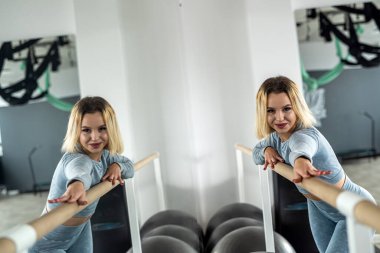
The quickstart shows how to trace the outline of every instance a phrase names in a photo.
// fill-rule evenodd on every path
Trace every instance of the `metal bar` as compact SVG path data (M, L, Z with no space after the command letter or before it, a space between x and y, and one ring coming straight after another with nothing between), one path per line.
M125 193L127 201L126 203L128 211L128 213L130 228L131 235L132 247L134 253L142 253L141 243L140 238L140 230L138 213L138 209L136 203L135 197L134 180L135 179L131 178L127 180L124 180L125 184Z
M160 164L159 158L155 158L157 159L154 159L154 166L155 178L157 186L158 197L159 201L159 205L160 211L166 209L166 205L165 194L164 190Z
M271 202L272 204L270 191L269 176L270 170L263 170L261 165L260 167L259 165L259 173L261 193L262 204L264 224L265 238L266 251L269 252L275 252L274 233L273 228L272 207Z
M236 153L237 169L237 174L238 188L238 192L239 202L244 203L245 201L245 191L244 174L243 159L243 155L241 150L236 149Z

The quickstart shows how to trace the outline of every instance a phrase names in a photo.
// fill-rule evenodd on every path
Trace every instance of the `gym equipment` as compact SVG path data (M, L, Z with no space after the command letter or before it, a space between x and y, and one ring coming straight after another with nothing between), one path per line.
M140 230L141 238L142 238L150 231L160 226L165 225L169 225L169 224L182 226L187 228L194 232L198 236L199 240L203 242L203 232L201 226L197 222L197 221L194 217L190 215L185 212L178 210L174 210L168 209L170 210L165 210L157 213L150 217L143 225Z
M166 236L151 236L153 237L144 238L141 245L142 247L142 252L147 253L198 253L193 248L186 243L178 239L172 237ZM126 252L129 253L133 253L133 252L132 248Z
M210 253L216 244L226 235L235 230L243 227L252 226L263 226L263 222L251 218L243 217L238 217L226 221L224 222L214 229L205 245L205 253Z
M36 174L34 168L32 161L32 155L36 152L39 147L40 146L35 146L29 151L28 156L28 161L32 176L33 184L33 191L35 196L37 193L38 192L44 191L48 191L50 187L50 182L37 182Z
M213 215L208 223L205 235L205 241L208 241L208 239L215 228L224 222L230 219L240 217L244 217L251 218L256 220L263 221L263 215L261 209L253 205L245 203L232 203L234 204L229 204L225 206L220 209Z
M274 197L274 201L276 208L274 213L275 223L275 231L279 233L291 243L297 252L302 252L315 253L319 252L316 245L311 232L308 216L307 203L304 196L298 191L294 184L276 173L273 173ZM298 239L302 237L302 241Z
M118 185L107 194L100 198L97 208L91 219L93 240L93 249L94 253L102 253L106 252L119 253L125 253L131 246L131 240L128 216L128 213L126 207L126 201L124 195L124 188Z
M144 238L146 238L154 236L167 236L175 238L185 242L191 246L196 251L202 253L203 251L203 243L199 240L198 235L188 228L182 226L176 225L164 225L153 229L145 234Z
M244 227L231 232L222 238L216 245L212 251L212 253L227 253L234 252L245 253L249 253L257 251L264 251L264 253L266 249L265 242L264 227L259 227L247 226L249 227ZM275 248L275 253L294 253L296 252L293 248L290 243L279 234L275 232L274 236Z

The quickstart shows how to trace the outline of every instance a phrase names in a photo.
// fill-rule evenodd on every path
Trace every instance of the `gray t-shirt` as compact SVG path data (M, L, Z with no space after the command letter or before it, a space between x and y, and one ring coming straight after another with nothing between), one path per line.
M117 162L121 169L122 178L124 179L133 177L134 173L133 164L128 158L120 155L110 155L109 151L104 149L100 161L92 160L90 157L83 153L65 153L58 164L54 173L51 184L48 199L53 199L62 196L66 190L69 183L74 180L78 180L84 183L85 190L87 190L94 185L99 183L110 165ZM75 215L77 217L86 217L94 213L98 202L98 199ZM48 209L50 210L55 208L61 204L59 203L48 203Z
M260 141L253 149L253 160L258 165L264 164L264 151L266 147L273 147L285 161L285 163L294 167L294 163L297 158L303 156L308 158L315 168L323 171L330 170L331 174L318 177L331 184L335 184L344 177L345 173L336 156L331 146L324 136L315 128L311 126L311 128L300 129L295 131L288 140L282 142L276 132L271 133L268 137ZM299 191L304 194L309 193L298 185L297 187Z

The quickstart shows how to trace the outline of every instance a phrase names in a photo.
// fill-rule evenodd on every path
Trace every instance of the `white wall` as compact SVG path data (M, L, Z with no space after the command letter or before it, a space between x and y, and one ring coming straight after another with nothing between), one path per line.
M255 79L255 84L257 88L268 77L281 74L287 76L299 84L301 84L300 65L298 55L299 55L297 37L294 16L290 1L280 1L272 0L268 1L252 0L246 0L247 6L248 23L250 28L251 56L253 67L252 71Z
M185 1L165 0L151 2L147 1L123 1L124 32L126 51L127 80L133 114L134 134L136 141L135 151L142 156L154 148L162 152L162 165L169 207L187 211L196 216L202 224L206 223L212 214L223 205L238 201L235 169L234 144L238 142L251 146L255 143L254 130L254 101L256 88L266 77L279 74L288 75L297 81L300 81L297 41L293 15L290 2L282 2L275 12L276 20L267 14L273 12L273 7L279 5L278 1L234 1L230 0L216 1ZM148 199L156 198L152 178L146 177L138 183L140 204L143 208L143 221L158 209ZM260 198L256 167L250 159L246 159L247 202L260 206ZM281 29L283 33L280 40L276 29Z
M126 71L120 26L121 24L119 14L119 0L104 1L98 0L79 0L74 2L74 11L76 28L77 50L80 86L80 94L83 96L101 96L108 100L114 108L118 116L118 122L120 126L125 146L125 153L132 154L133 143L132 124L130 118L130 109L127 91L126 76Z
M252 146L253 138L254 92L249 51L249 45L244 1L233 1L227 0L217 1L184 1L179 9L181 17L184 51L184 61L186 69L187 84L189 88L190 110L192 122L190 126L193 133L192 141L194 146L193 171L198 181L198 197L200 205L201 222L206 222L221 206L238 201L234 144L240 142ZM251 199L255 205L259 203ZM254 193L254 188L249 189Z
M26 39L40 37L44 37L68 34L75 34L75 22L73 10L73 1L63 0L56 0L52 1L48 0L35 0L31 1L15 0L1 0L0 3L0 41L8 41L20 39Z
M196 186L192 173L193 148L191 143L192 133L188 126L191 122L188 109L188 90L186 83L182 58L182 43L177 2L172 0L166 1L124 1L122 6L123 20L123 31L125 43L125 57L127 64L127 83L131 96L128 98L131 104L134 129L134 136L136 140L134 149L139 159L153 151L159 151L161 155L161 165L167 197L167 207L185 210L192 214L197 214L198 204L195 196ZM136 184L142 212L142 222L158 211L157 193L152 170L147 168L136 175Z

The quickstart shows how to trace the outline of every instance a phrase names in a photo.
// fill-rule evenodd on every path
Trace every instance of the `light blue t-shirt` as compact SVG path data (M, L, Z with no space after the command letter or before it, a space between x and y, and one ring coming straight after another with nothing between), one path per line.
M58 164L54 173L51 184L48 199L54 199L62 196L65 192L69 183L74 180L82 181L86 190L99 183L109 167L113 163L117 163L121 169L122 178L125 179L133 177L134 173L133 164L128 158L120 155L111 155L109 151L105 149L102 153L100 161L93 160L87 155L83 153L65 153ZM95 211L98 201L98 199L75 215L77 217L86 217L92 215ZM47 203L49 210L53 209L60 205L60 203Z
M331 146L324 136L315 128L311 126L311 128L300 129L295 131L288 140L282 142L276 132L271 133L268 137L260 141L253 149L253 160L258 165L263 165L265 161L264 156L264 151L266 147L273 147L285 161L285 163L294 167L294 163L297 158L303 156L309 159L315 168L324 171L330 170L332 174L319 176L323 180L331 184L335 184L344 177L345 173L334 152ZM309 193L302 188L296 185L299 191L304 194Z

